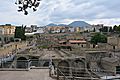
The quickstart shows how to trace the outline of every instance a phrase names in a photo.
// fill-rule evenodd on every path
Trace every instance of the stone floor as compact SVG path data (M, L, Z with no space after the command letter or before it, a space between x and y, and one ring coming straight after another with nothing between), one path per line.
M53 79L50 77L49 76L49 70L47 69L32 69L29 71L0 71L0 80L55 80Z

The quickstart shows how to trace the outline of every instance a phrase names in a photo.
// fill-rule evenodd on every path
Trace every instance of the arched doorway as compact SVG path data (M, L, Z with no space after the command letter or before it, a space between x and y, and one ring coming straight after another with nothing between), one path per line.
M58 69L61 71L58 71L58 75L64 76L62 75L63 73L65 76L69 76L69 63L66 61L64 60L58 63Z
M85 67L85 62L82 60L78 59L74 61L74 67L77 68L84 69Z
M38 67L39 65L39 58L37 57L32 57L30 58L31 64L30 66L33 66Z
M76 59L75 61L74 59L72 71L72 75L76 77L83 77L84 76L86 71L85 70L85 64L84 60L78 59Z
M43 64L43 67L49 67L50 63L51 62L47 61ZM55 65L52 61L52 64L55 68Z
M28 60L24 57L20 57L17 59L17 63L16 67L19 68L28 68Z

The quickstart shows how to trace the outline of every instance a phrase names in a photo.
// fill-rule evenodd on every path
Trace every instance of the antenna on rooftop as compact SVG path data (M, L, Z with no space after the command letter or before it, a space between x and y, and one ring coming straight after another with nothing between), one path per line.
M28 13L27 9L30 8L35 12L36 10L37 12L37 8L39 5L41 0L16 0L15 3L18 7L18 12L24 12L24 15L27 15Z

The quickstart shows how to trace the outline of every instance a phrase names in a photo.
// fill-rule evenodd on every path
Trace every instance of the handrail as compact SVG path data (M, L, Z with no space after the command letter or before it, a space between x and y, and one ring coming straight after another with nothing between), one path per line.
M65 79L69 80L68 79L65 75L58 67L57 70L58 71L64 76L64 80L67 80ZM59 79L59 73L57 72L58 76Z
M78 76L80 77L74 76L76 77L72 76L67 76L58 68L57 68L61 74L62 76L58 76L58 79L59 80L59 77L62 77L63 75L64 80L74 79L72 78L77 79L88 79L97 80L101 78L95 78L86 76L82 77ZM58 75L59 75L59 74L58 73Z
M102 72L102 71L105 72L114 72L111 70L101 70L94 68L92 68L88 69L87 67L87 70L91 70L95 72L99 72L97 71ZM63 68L70 69L83 70L84 69L85 71L85 68L77 68L71 67L59 66L59 68Z

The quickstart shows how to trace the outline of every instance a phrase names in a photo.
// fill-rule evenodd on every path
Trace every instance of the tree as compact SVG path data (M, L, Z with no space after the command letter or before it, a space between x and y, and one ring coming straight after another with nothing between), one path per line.
M106 43L107 41L107 37L104 35L100 33L96 33L91 39L91 43L95 44L102 43Z
M10 37L10 41L13 42L14 42L14 38L12 37Z
M120 32L120 24L118 27L117 25L116 31L119 32Z
M103 27L99 29L101 33L102 32L108 32L108 27Z
M17 27L16 26L15 33L15 38L20 38L22 40L26 40L25 31L25 27L21 26Z
M109 32L113 32L113 30L111 26L109 29Z
M108 32L108 27L104 27L104 32Z
M30 8L32 8L34 12L35 11L36 11L38 6L39 6L41 0L16 0L15 4L18 5L18 9L19 7L18 12L24 12L25 15L29 14L28 13L27 9Z
M113 28L113 31L116 32L117 30L117 26L116 24Z
M119 26L115 25L113 28L113 31L119 33L120 31L120 24Z
M96 29L94 27L93 32L96 32Z

